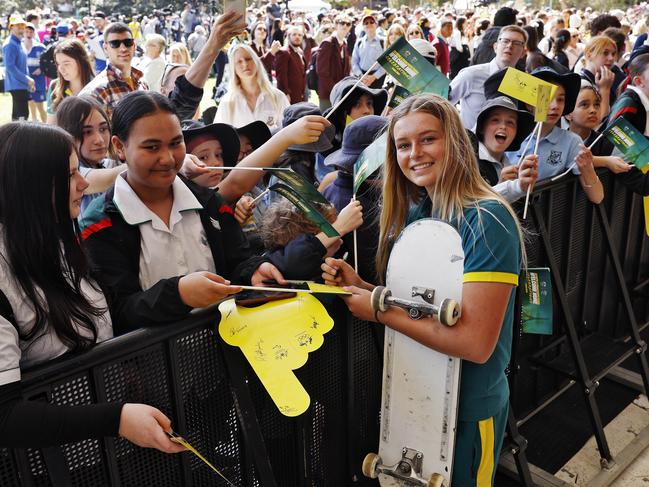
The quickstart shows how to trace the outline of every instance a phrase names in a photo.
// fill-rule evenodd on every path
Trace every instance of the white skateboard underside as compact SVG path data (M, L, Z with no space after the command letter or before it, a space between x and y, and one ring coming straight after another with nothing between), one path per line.
M379 453L383 465L394 465L401 459L402 449L406 447L423 453L423 477L427 480L433 472L443 475L448 486L451 478L459 388L460 360L434 351L405 336L386 327L385 337L381 431ZM434 304L439 305L443 299L450 298L461 302L464 261L461 239L456 230L446 223L431 219L423 219L406 227L395 244L389 260L386 283L393 296L407 299L424 300L411 296L412 285L435 289ZM382 487L396 487L403 485L393 478L380 474L379 479Z

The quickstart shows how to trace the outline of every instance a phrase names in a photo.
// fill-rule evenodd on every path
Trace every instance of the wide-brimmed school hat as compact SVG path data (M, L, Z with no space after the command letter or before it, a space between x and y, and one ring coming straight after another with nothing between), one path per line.
M350 123L344 130L341 148L328 155L324 160L324 164L328 166L336 166L347 172L351 173L354 165L363 150L367 148L379 135L385 128L387 124L387 118L374 115L370 115L359 118Z
M565 93L565 107L562 115L564 116L571 113L574 109L581 85L581 78L579 74L571 72L563 73L559 73L550 67L544 66L536 69L530 73L534 76L550 83L563 86Z
M323 116L319 107L312 103L306 102L302 102L290 105L283 111L282 127L285 127L305 116L312 115ZM331 142L334 138L335 134L335 128L333 124L324 130L317 141L309 144L296 144L288 147L289 150L309 152L324 152L332 148Z
M224 166L232 166L236 164L240 149L240 144L238 135L236 130L230 125L222 123L215 123L206 125L201 122L193 120L186 120L182 122L182 130L187 152L191 153L194 148L203 142L214 139L218 140L221 145L223 153Z
M516 134L510 145L506 150L518 150L521 144L532 131L535 124L533 115L525 110L519 109L516 103L509 96L499 96L486 101L478 115L476 125L474 132L480 141L484 141L480 130L490 111L496 108L505 108L516 112L518 117Z
M272 135L270 130L266 124L262 121L258 120L236 129L237 133L246 136L250 140L253 150L255 150L268 141Z
M373 89L360 82L354 89L354 85L358 82L358 78L353 76L347 76L334 85L330 94L330 100L333 107L335 107L342 98L353 88L354 92L351 96L355 94L359 97L363 94L366 94L372 97L375 115L380 115L387 104L388 94L386 90L380 89ZM336 111L343 108L341 106L335 109Z

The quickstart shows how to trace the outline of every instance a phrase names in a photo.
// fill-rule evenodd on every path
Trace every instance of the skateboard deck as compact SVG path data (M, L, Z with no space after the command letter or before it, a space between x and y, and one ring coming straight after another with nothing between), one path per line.
M385 335L384 360L379 453L380 465L391 466L399 464L406 476L411 476L407 469L419 463L420 471L416 476L425 482L408 481L383 473L378 474L381 487L398 487L418 485L435 486L443 485L450 486L452 471L461 360L435 351L386 326ZM386 285L394 297L425 303L422 297L413 295L413 287L434 290L434 299L428 298L428 303L439 306L446 297L461 302L464 261L461 237L453 227L439 220L422 219L407 226L396 241L390 256L387 270ZM400 462L404 456L413 459L409 465Z

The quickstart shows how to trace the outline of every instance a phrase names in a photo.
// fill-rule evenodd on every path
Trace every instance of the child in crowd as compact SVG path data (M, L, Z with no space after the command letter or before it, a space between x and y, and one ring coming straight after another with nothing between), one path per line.
M325 257L331 257L338 252L342 244L342 239L338 237L327 237L316 225L311 222L289 201L283 199L274 203L265 211L260 228L260 235L267 251L266 256L282 273L286 279L314 279L319 277L321 265ZM342 238L363 224L362 207L360 201L352 201L337 214L335 207L331 205L316 204L318 211L329 221Z
M235 165L240 153L240 144L237 132L232 126L222 123L214 123L208 125L192 120L182 122L184 140L187 153L196 156L206 167L231 167ZM197 177L192 181L204 187L216 188L223 178L223 170L214 170L203 175Z
M579 75L572 73L560 74L548 66L535 69L531 74L545 81L557 85L556 92L549 106L546 121L542 122L541 137L538 147L538 181L543 181L562 173L576 161L576 166L572 170L579 178L581 185L590 201L597 204L603 200L604 194L603 187L593 167L592 153L582 144L582 140L575 134L560 128L561 117L570 114L574 109L577 97L580 90L581 82ZM531 154L536 146L537 134L536 128L521 144L521 149L506 154L510 160L520 160L525 146Z
M620 117L624 117L640 132L649 138L649 119L647 115L649 108L649 54L642 54L634 57L629 66L629 72L630 84L612 108L609 119L609 123ZM618 174L617 177L633 191L644 196L649 196L649 173L643 173L634 166L627 174Z
M383 188L377 268L380 279L384 280L391 247L395 239L409 222L432 216L444 220L458 229L464 251L464 282L462 292L462 315L454 326L448 327L429 317L413 321L404 309L392 307L383 312L372 310L370 295L374 285L362 280L346 261L330 258L322 265L324 282L343 286L353 294L345 299L350 311L361 320L378 321L437 351L462 359L459 406L452 485L476 485L478 474L487 486L493 484L507 419L509 394L505 369L510 359L516 287L524 253L523 240L517 217L506 201L494 192L481 176L469 138L457 111L447 100L435 95L424 94L409 97L396 108L389 122L386 160L383 169Z
M594 143L591 150L595 167L605 167L615 173L624 173L629 171L634 167L627 163L620 157L612 156L614 145L605 137L600 137L601 132L597 130L601 123L600 115L601 103L601 95L595 86L586 80L582 80L574 111L565 117L569 123L569 129L583 140L583 144L589 147Z
M504 153L509 150L519 150L522 141L530 134L534 126L533 116L528 112L523 110L519 110L511 98L504 96L500 96L486 101L477 118L475 133L478 140L477 157L481 175L491 186L509 202L513 202L525 195L528 187L536 182L538 157L532 154L526 155L521 162L509 160Z

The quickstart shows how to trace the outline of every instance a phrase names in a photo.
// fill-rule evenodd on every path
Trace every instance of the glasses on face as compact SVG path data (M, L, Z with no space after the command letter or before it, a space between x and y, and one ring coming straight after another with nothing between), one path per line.
M338 25L343 25L349 27L351 26L351 22L341 21L337 22Z
M511 45L512 46L517 48L521 48L524 47L525 43L521 41L514 40L506 38L501 38L497 40L502 44L502 45L506 47Z
M132 38L128 38L124 39L119 39L107 41L108 45L112 48L114 49L118 49L122 43L125 47L129 48L133 46L134 44L134 39Z

